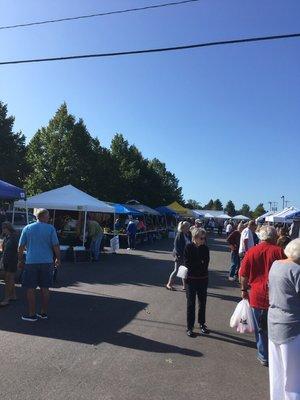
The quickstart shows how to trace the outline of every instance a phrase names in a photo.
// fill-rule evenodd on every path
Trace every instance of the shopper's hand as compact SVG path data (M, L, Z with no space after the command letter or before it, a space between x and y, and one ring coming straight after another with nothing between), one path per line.
M24 262L22 261L18 261L17 267L19 268L17 269L23 269L24 267Z
M249 296L248 291L241 291L241 298L244 299L249 299Z
M55 267L59 268L61 265L61 261L57 259L55 259Z

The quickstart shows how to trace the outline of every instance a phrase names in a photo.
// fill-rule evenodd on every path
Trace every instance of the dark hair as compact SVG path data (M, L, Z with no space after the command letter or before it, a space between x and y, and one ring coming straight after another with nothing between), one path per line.
M5 227L9 232L9 233L14 234L12 233L16 233L16 231L11 223L12 222L6 221L2 223L2 231Z

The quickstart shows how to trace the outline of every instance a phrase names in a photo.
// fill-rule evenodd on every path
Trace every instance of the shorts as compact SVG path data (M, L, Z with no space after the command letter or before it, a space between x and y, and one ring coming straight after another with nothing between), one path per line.
M53 286L53 279L54 269L53 264L25 264L22 276L22 287L29 289L34 289L38 287L43 288L48 288Z

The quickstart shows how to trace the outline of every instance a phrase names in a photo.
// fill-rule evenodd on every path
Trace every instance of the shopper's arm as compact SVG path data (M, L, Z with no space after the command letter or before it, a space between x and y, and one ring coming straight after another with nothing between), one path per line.
M18 268L22 269L24 266L24 259L23 259L24 257L25 245L19 245L18 250Z
M53 246L53 250L55 255L55 266L58 267L61 265L61 261L60 248L59 244Z

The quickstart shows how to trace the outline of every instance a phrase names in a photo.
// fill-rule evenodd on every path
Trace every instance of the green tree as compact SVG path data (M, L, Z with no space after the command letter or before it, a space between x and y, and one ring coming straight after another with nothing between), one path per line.
M255 219L264 214L265 212L266 214L266 210L264 208L263 203L259 203L257 207L254 210L252 214L252 218Z
M229 200L224 210L228 215L233 216L236 214L235 206L233 202L230 200Z
M98 141L90 136L82 119L76 122L75 117L68 113L67 105L64 103L49 122L48 126L40 128L30 142L28 146L28 161L31 167L31 172L26 180L26 186L30 194L33 194L65 185L71 184L83 190L95 193L94 187L95 181L95 171L97 168L97 152L100 146Z
M200 203L195 200L191 199L190 199L185 202L185 207L190 209L197 210L201 209L201 207Z
M250 206L247 204L243 204L241 209L237 212L240 214L251 218L252 213L251 212Z
M19 186L23 186L23 182L25 175L27 172L27 165L25 159L26 150L25 143L25 136L20 132L14 133L13 129L14 121L14 116L8 116L7 104L0 102L0 179Z
M203 209L208 210L212 210L214 205L214 202L211 198L210 200L203 208Z
M216 199L213 203L212 209L215 210L222 211L223 209L223 205L221 201L219 200L221 199Z

